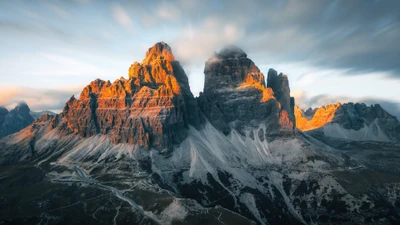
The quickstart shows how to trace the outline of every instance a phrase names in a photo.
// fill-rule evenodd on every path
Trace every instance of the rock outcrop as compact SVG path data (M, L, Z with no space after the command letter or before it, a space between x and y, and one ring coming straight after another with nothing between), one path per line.
M337 111L341 105L340 103L335 103L337 104L329 104L313 110L309 108L305 113L302 109L298 108L300 107L295 106L296 126L299 130L306 131L320 128L329 123L332 122L333 119Z
M325 133L330 133L327 128L334 126L343 128L342 132L335 130L335 133L345 133L348 130L357 131L361 132L357 137L362 140L384 140L393 141L400 140L400 123L397 118L391 115L387 112L378 104L368 106L363 103L347 103L345 104L337 103L313 109L309 109L305 112L300 109L296 106L295 111L297 128L303 131L320 130L325 131ZM341 135L339 134L332 134L338 137ZM352 137L345 137L350 139Z
M6 108L2 107L0 107L0 138L4 137L8 135L19 131L26 127L34 121L33 117L30 114L30 109L26 103L25 102L21 102L13 109L9 112Z
M108 135L114 143L126 143L135 144L148 149L152 147L159 150L170 148L179 143L186 137L189 125L200 128L201 119L196 101L190 90L187 77L179 62L175 60L170 47L162 41L149 49L142 63L135 62L129 69L129 79L121 78L113 82L97 79L84 88L79 98L72 97L66 104L60 116L65 120L65 132L70 133L76 133L83 137L99 134Z
M295 100L293 97L290 97L290 90L289 83L287 75L281 73L278 75L276 70L272 69L271 68L268 72L267 83L267 87L273 89L275 98L279 101L282 106L282 109L286 110L289 114L289 118L293 121L295 120L294 112Z
M274 96L274 92L272 88L267 88L265 84L265 77L251 59L239 48L235 46L227 46L217 53L206 62L204 72L205 76L204 91L198 98L199 105L202 111L207 118L214 126L225 134L229 134L233 128L238 131L243 135L247 135L245 132L254 128L262 127L259 133L261 139L282 135L293 134L294 123L287 111L282 106ZM288 104L290 108L290 96Z

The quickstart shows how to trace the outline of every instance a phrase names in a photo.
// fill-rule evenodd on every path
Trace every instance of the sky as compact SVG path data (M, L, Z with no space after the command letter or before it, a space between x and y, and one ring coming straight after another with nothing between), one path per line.
M234 44L243 49L266 76L269 67L288 75L292 94L301 108L316 107L326 104L340 102L364 102L368 104L381 104L386 110L400 118L400 0L354 0L348 1L328 0L289 0L261 1L223 0L130 1L72 0L67 1L15 0L0 0L0 105L10 108L20 101L26 101L32 110L51 110L59 112L72 95L79 95L82 88L97 78L113 81L123 76L128 77L128 68L136 61L141 62L148 48L157 42L164 41L170 45L175 56L182 64L189 78L192 92L196 95L203 90L205 61L225 45Z

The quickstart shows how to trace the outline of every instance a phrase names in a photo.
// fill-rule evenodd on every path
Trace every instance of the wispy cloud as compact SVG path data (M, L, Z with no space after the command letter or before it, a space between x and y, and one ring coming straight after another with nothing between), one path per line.
M113 4L112 7L112 11L114 19L123 27L127 30L129 31L132 30L133 26L133 24L132 20L129 15L124 9L121 5L117 4Z
M185 63L185 60L191 60L191 63L200 61L202 65L218 48L224 47L222 46L235 43L244 36L245 28L239 23L228 23L216 17L209 17L204 19L203 23L196 27L188 24L177 39L172 42L176 56Z
M338 95L326 94L321 94L313 96L309 96L308 92L303 90L299 90L291 93L292 96L295 97L296 105L305 110L310 107L314 108L323 106L329 104L333 104L338 102L343 103L353 102L354 103L364 103L368 105L380 104L383 108L391 114L400 119L400 102L381 98L373 96L355 97Z
M74 58L62 55L51 53L40 53L39 55L43 57L49 61L49 67L44 67L42 71L31 72L31 75L40 76L86 76L96 74L100 75L105 73L105 71L96 66Z
M9 109L15 106L18 102L25 101L31 109L35 111L48 110L58 111L62 109L66 101L73 95L78 95L84 86L77 86L65 87L57 89L38 89L29 87L19 86L6 86L0 85L0 105L9 108Z

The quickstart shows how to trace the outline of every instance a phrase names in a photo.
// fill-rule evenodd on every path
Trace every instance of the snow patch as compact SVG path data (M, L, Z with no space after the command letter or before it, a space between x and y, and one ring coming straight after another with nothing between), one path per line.
M381 130L379 125L378 125L376 120L368 126L366 125L362 128L360 130L346 129L341 126L337 123L332 123L325 125L322 129L325 136L343 139L347 140L360 141L379 141L386 142L390 141L390 138Z

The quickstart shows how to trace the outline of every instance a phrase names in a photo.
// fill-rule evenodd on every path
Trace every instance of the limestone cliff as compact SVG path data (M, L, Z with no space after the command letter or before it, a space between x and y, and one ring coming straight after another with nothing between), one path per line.
M294 125L288 113L277 100L274 96L274 92L272 88L267 88L265 84L265 77L251 59L247 58L247 54L239 48L235 46L227 46L217 53L206 62L204 72L205 76L204 91L198 98L199 105L202 111L207 118L214 126L225 134L229 134L233 128L238 131L243 135L246 135L246 131L255 128L262 127L259 133L260 139L268 138L272 138L276 136L292 134ZM290 106L290 98L288 103Z
M142 63L135 62L129 69L129 79L121 78L113 82L97 79L84 88L79 98L72 97L66 104L60 116L66 121L66 130L70 133L76 133L84 137L99 134L109 135L113 143L125 143L136 144L147 149L151 147L160 150L168 148L180 143L187 135L187 129L189 125L200 128L200 117L198 108L189 86L187 77L179 62L175 60L170 47L166 43L160 42L149 49Z

